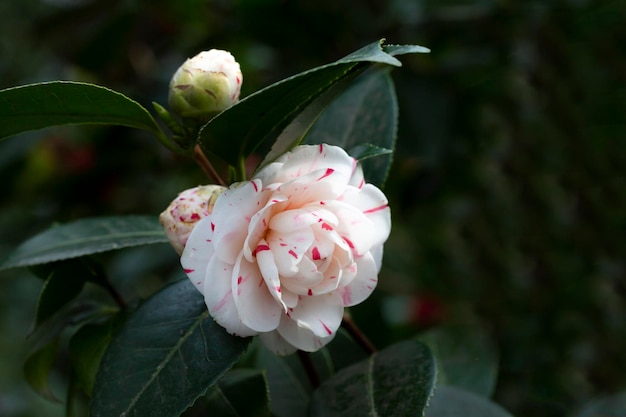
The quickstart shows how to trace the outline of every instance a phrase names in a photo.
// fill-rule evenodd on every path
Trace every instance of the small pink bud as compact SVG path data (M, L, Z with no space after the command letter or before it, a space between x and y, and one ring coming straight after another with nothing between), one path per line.
M179 255L183 252L187 240L196 223L203 218L208 216L212 212L214 204L219 196L226 188L218 185L206 185L197 187L183 191L178 196L160 215L159 219L171 244Z

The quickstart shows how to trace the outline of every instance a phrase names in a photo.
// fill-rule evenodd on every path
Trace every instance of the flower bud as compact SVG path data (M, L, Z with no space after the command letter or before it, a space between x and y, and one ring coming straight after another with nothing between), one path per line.
M183 191L178 196L160 215L159 219L171 244L179 255L183 252L187 240L196 223L201 219L208 216L212 212L214 204L219 196L226 188L216 185L198 186L197 187Z
M173 112L184 118L192 118L207 122L213 115L226 109L238 101L242 80L242 74L239 65L231 54L226 51L213 49L208 51L204 51L186 61L175 73L171 80L170 85L168 101Z

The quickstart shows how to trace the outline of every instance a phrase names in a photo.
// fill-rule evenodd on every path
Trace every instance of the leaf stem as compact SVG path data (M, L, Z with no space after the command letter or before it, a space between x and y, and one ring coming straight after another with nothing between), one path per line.
M218 184L225 187L227 186L226 184L216 171L204 153L199 145L195 145L194 150L194 159L196 162L207 176Z
M103 280L103 285L104 287L111 296L115 302L120 308L120 309L125 310L127 306L126 302L124 300L119 293L114 287L111 283L107 277Z
M365 335L356 324L353 320L349 313L345 313L343 317L342 326L350 335L364 350L370 354L377 352L376 348L373 344Z
M297 353L299 359L302 364L305 371L311 384L313 389L317 389L320 384L320 378L318 373L314 366L314 364L312 360L309 352L298 350Z

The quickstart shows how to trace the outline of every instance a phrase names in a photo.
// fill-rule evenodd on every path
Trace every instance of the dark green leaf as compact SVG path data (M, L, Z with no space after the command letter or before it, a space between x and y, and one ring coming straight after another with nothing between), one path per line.
M210 415L225 417L270 417L268 388L264 372L260 370L244 369L236 369L225 375L212 387L207 395L205 408L210 411Z
M364 160L378 156L392 154L394 150L379 147L374 145L368 144L357 145L357 146L350 149L350 154L359 161L364 161Z
M478 326L459 326L439 327L421 335L418 339L429 346L437 361L438 367L437 385L449 385L465 389L481 396L488 397L492 395L496 383L498 366L498 356L495 346L482 329Z
M575 414L576 417L597 417L622 416L626 415L626 392L616 394L599 398L586 405L579 413Z
M105 351L111 340L114 328L114 320L113 318L103 323L87 324L80 328L71 338L69 344L69 353L75 378L75 383L76 387L81 389L84 393L90 395L93 389L97 370Z
M397 129L398 107L393 83L386 68L373 68L362 76L347 90L330 105L319 118L306 137L303 143L312 144L326 143L339 146L345 149L352 155L361 151L363 143L391 151L380 153L377 157L368 159L362 163L366 180L376 185L381 186L386 178L392 161L391 152L395 146Z
M0 270L15 267L28 266L87 255L127 247L159 243L163 243L168 241L156 217L148 216L122 216L116 217L91 218L78 220L51 228L26 241L0 263Z
M55 399L48 386L49 377L53 367L58 344L62 333L70 327L102 318L111 312L99 304L80 302L75 302L66 305L52 316L38 325L28 337L28 353L25 360L24 369L26 379L33 389L45 398Z
M339 372L320 386L311 399L311 416L337 417L342 416L363 416L372 415L383 417L421 416L432 393L436 374L434 358L426 346L416 341L409 340L392 346L372 355L366 360L351 366Z
M29 355L24 362L24 372L25 380L33 390L41 396L51 401L59 402L58 398L54 395L49 386L49 380L53 367L55 361L58 348L58 339L56 339Z
M188 280L182 280L166 287L148 300L133 313L114 337L103 358L96 379L91 407L91 417L178 416L200 396L233 365L249 344L250 340L230 335L209 316L202 296Z
M52 126L67 124L113 124L148 130L160 135L160 129L148 111L138 103L119 93L104 87L85 83L58 81L26 85L7 89L0 91L0 139L31 130L35 130Z
M512 417L512 415L498 405L490 401L471 392L449 386L438 386L435 390L425 413L426 417Z
M38 302L35 323L37 325L44 321L77 296L78 296L86 282L102 283L104 279L104 271L97 263L86 257L72 259L46 264L45 267L39 268L40 272L47 269L47 278L41 291Z
M345 88L346 84L341 81L371 66L375 63L400 66L400 61L383 51L380 42L375 42L334 63L312 69L278 82L245 98L235 105L213 118L202 130L199 137L202 147L210 154L214 155L235 166L239 163L240 158L248 156L264 143L272 143L285 129L293 119L318 97L334 87ZM321 102L308 109L308 113L291 132L287 131L288 138L281 139L280 149L299 139L299 135L306 132L310 124L317 116L316 112L323 110L326 104ZM406 48L406 52L414 52Z
M271 401L270 405L272 414L278 417L285 417L302 416L306 415L307 407L312 389L304 370L296 355L284 356L279 356L271 352L264 348L260 348L258 353L257 362L257 366L266 370L268 384L270 393Z

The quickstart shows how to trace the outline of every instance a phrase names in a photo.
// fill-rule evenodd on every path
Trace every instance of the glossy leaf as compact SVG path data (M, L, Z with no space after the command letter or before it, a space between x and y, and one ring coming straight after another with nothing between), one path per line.
M268 417L271 415L269 405L269 394L266 379L263 370L241 369L236 369L223 376L210 390L208 394L203 408L210 411L210 415L225 417Z
M0 270L15 267L29 266L82 256L126 247L160 243L164 243L168 241L156 217L148 216L120 216L82 219L50 228L26 241L0 263Z
M94 388L91 407L91 417L146 416L178 416L200 396L206 393L207 389L233 365L245 350L250 340L230 335L210 318L202 296L188 280L182 280L166 287L150 298L135 311L122 326L111 342L101 362Z
M285 148L284 144L299 140L301 134L306 132L310 124L317 116L316 112L324 109L325 105L314 105L313 110L309 105L332 88L338 87L342 89L348 86L343 80L369 67L374 63L401 66L400 61L384 51L381 42L375 42L333 63L298 74L274 84L245 98L235 105L213 118L202 130L199 137L202 147L210 154L214 155L235 166L239 163L240 158L248 156L264 143L273 143L298 114L308 109L309 113L304 119L297 122L299 126L282 139L280 148ZM406 49L406 53L423 51Z
M510 413L498 405L469 391L449 386L438 386L435 390L428 407L425 412L425 417L456 417L460 416L467 417L513 417Z
M114 329L114 320L113 318L103 323L87 324L80 328L71 338L69 344L69 354L75 378L74 384L86 394L90 395L93 389L96 375L99 365L106 349L111 340Z
M373 415L383 417L421 416L432 393L436 374L434 358L426 346L416 341L410 340L393 345L361 362L344 369L322 384L311 399L310 416L340 417Z
M24 364L25 379L34 390L45 398L56 400L48 385L50 375L52 371L58 344L62 334L69 327L82 324L103 318L110 313L107 309L98 304L86 302L75 302L66 305L52 316L38 325L28 337L28 351Z
M307 377L296 355L283 356L279 356L271 352L264 348L260 348L258 353L257 362L258 367L266 370L268 385L270 393L271 401L270 405L272 414L278 417L284 417L305 416L312 389Z
M35 325L38 325L61 309L65 305L78 296L87 281L98 283L102 283L104 279L104 272L101 267L89 258L83 257L46 264L44 268L40 268L40 272L46 272L46 278L39 297L35 321Z
M51 401L60 402L50 388L49 383L50 375L54 365L58 348L59 339L54 339L49 343L31 354L27 357L24 363L24 372L25 380L34 391L41 396Z
M378 156L368 158L362 162L366 180L380 187L386 179L392 160L392 152L395 146L397 130L398 107L393 83L387 69L383 68L374 68L361 76L355 83L332 103L319 118L306 137L303 143L312 144L326 143L339 146L345 149L352 155L356 157L364 151L363 144L367 144L385 151L379 152Z
M24 132L58 125L71 124L113 124L148 130L160 135L160 129L148 111L138 103L120 93L104 87L85 83L60 81L26 85L0 90L0 139Z
M437 361L438 369L437 385L449 385L465 389L481 396L490 397L494 390L496 382L498 369L498 354L493 343L479 326L448 326L430 330L417 338L427 345L433 353Z

